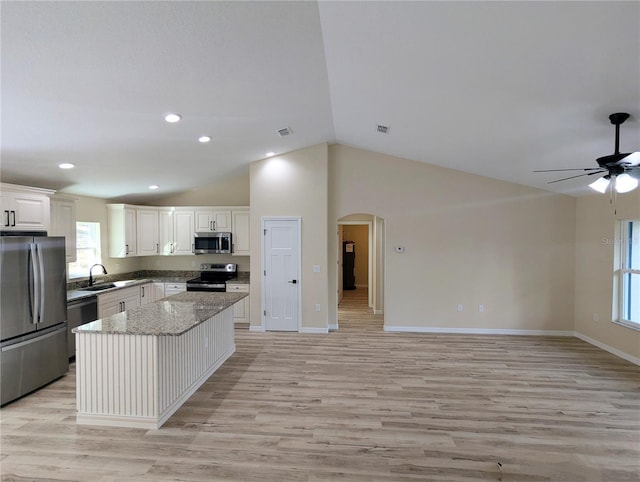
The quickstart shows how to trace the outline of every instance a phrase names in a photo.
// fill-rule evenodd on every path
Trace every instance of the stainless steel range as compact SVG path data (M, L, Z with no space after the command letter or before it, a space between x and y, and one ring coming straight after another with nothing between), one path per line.
M189 280L186 283L187 291L199 291L222 292L226 292L226 281L237 278L237 264L220 264L202 263L200 269L200 276Z

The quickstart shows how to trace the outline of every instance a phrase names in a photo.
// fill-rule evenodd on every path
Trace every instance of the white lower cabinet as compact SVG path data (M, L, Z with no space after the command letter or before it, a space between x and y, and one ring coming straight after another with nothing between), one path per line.
M98 294L98 318L104 318L140 306L140 285L127 288L118 289L108 293Z
M153 283L146 283L139 286L140 306L143 306L150 303L155 300L153 298Z
M250 295L234 305L234 323L250 323ZM250 284L238 284L228 283L226 288L227 292L250 292Z
M165 297L165 283L161 282L152 282L150 287L151 297L151 301L156 301L160 300Z
M165 297L184 292L186 291L186 283L174 282L170 283L164 283L164 295Z

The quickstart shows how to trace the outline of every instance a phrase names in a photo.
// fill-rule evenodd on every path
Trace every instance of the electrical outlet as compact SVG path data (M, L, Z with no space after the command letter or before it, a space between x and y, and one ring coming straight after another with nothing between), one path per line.
M196 266L196 262L194 261L192 261L191 265L194 269Z
M320 273L320 266L318 265L313 265L313 272L316 273Z
M204 347L207 348L208 348L208 337L204 337Z
M458 304L457 306L457 310L458 312L462 312L463 310L463 306L462 304Z
M316 304L315 306L315 310L316 312L320 312L321 310L321 306L320 304Z
M478 309L479 312L484 312L485 310L485 305L481 304L479 304Z
M593 316L593 321L595 322L599 321L599 317L598 313L594 313Z

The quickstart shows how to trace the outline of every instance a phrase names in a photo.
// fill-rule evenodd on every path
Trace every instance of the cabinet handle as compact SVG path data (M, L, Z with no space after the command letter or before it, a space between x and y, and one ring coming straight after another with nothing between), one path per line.
M4 212L6 216L6 221L4 225L7 227L10 225L10 215L8 210L5 210Z
M159 254L159 245L160 244L156 243L156 253Z
M14 210L12 210L11 213L13 217L13 221L11 225L12 227L16 226L16 214Z
M126 303L124 300L122 303L123 307L122 311L124 311L122 312L126 311Z
M216 222L214 219L213 224L213 231L215 231L216 227Z
M128 244L125 244L125 255L128 255L129 253L129 248Z
M141 289L141 296L143 299L145 295L144 290L144 286L142 286Z
M170 243L170 253L173 254L174 252L174 243Z

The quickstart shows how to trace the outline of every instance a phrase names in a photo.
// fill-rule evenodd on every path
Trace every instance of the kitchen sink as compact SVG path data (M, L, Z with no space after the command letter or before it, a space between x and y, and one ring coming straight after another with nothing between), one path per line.
M116 284L112 283L105 283L103 284L95 285L90 287L82 288L83 291L100 291L116 287Z

